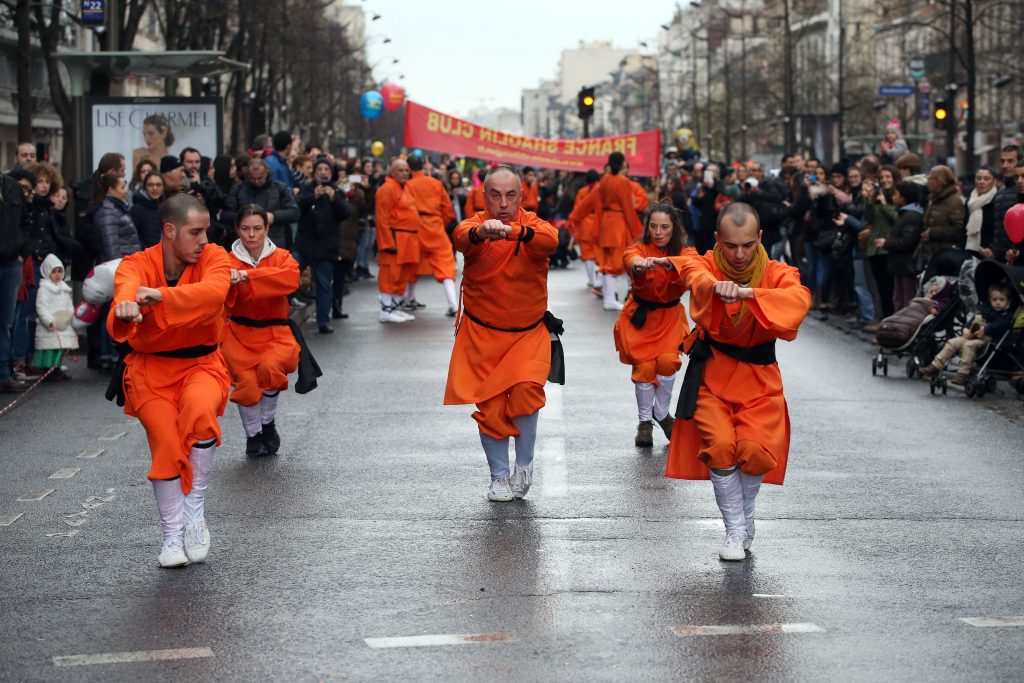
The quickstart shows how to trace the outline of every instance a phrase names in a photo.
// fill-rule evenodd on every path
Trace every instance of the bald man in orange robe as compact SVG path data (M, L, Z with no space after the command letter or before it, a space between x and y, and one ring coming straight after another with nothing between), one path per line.
M580 259L584 266L587 278L587 287L592 289L596 287L600 289L597 277L596 259L597 255L596 238L593 213L589 213L581 218L578 224L572 224L574 232L574 240L580 249ZM579 189L574 199L573 208L579 207L597 185L600 178L598 172L592 169L586 173L586 184Z
M448 304L447 316L452 317L456 315L458 302L455 284L456 264L451 242L445 229L447 225L455 220L455 213L449 195L440 181L423 173L423 156L415 155L407 159L412 173L406 186L415 203L420 219L419 235L421 260L418 275L433 275L435 279L443 285ZM415 278L406 294L407 303L416 306L415 289Z
M535 213L539 210L539 188L536 170L530 167L524 167L523 172L522 195L522 209Z
M383 323L406 323L416 318L412 315L400 310L403 298L410 283L415 279L420 260L420 245L419 241L420 219L415 202L406 186L410 177L410 171L407 161L397 158L391 164L388 176L375 194L375 222L377 238L379 268L378 277L381 305L379 320Z
M603 306L604 310L619 311L623 308L616 295L625 272L623 258L626 247L639 239L642 233L642 226L635 207L631 182L622 172L625 165L625 156L619 152L613 152L609 157L609 171L602 177L595 190L591 191L570 215L570 223L577 224L590 214L594 214L594 221L598 234L597 240L599 245L598 266L603 276Z
M704 254L655 259L654 263L676 268L685 289L690 291L690 313L696 326L683 344L689 360L677 410L665 476L684 479L711 479L726 528L726 541L719 553L722 560L743 560L754 536L755 499L762 483L782 484L785 477L790 439L790 423L775 351L776 340L792 341L809 308L811 297L796 268L769 259L760 242L761 234L756 213L748 204L736 202L728 205L719 215L715 249Z
M545 404L544 384L552 373L552 334L558 333L557 322L547 312L547 288L548 258L558 246L558 232L553 226L521 208L521 179L513 168L501 165L486 176L485 195L488 208L462 221L452 234L457 249L465 254L463 289L464 306L459 322L450 364L444 402L448 405L476 404L475 418L491 473L489 501L508 501L525 496L531 484L538 412ZM515 468L509 473L509 438L515 438Z
M202 201L181 193L164 201L159 212L163 233L161 243L124 258L115 274L115 290L107 328L113 340L130 346L130 352L122 356L123 378L116 374L107 396L122 401L127 415L138 417L145 429L151 452L151 466L148 477L152 482L163 529L163 544L158 562L165 568L205 561L211 543L204 512L205 493L214 452L222 437L217 418L224 413L230 381L219 347L224 333L224 305L230 284L230 262L223 248L206 241L211 218Z

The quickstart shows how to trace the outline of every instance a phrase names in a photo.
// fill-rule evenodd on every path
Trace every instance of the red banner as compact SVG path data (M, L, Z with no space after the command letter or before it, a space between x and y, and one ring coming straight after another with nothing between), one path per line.
M660 130L654 130L609 137L581 139L542 139L514 135L476 125L412 102L408 100L405 114L404 145L408 148L417 148L461 156L513 164L582 172L592 169L600 172L607 162L608 155L615 151L625 154L631 176L656 177L660 171Z

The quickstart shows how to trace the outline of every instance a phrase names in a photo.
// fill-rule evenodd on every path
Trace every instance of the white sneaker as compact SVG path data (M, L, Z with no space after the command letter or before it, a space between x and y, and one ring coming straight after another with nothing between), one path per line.
M744 550L749 550L752 544L754 538L755 532L755 521L751 519L747 521L745 541L744 539L743 546Z
M409 321L411 317L397 310L397 309L389 311L382 308L379 314L379 321L382 323L404 323Z
M406 321L412 321L416 319L416 317L410 313L402 310L396 309L396 313L401 316L405 318Z
M743 547L745 535L743 531L728 531L723 545L719 552L720 559L727 561L741 561L746 558L745 551Z
M210 535L205 520L201 526L186 527L184 535L184 552L187 558L190 563L200 563L206 560L211 544Z
M506 477L492 480L487 496L489 501L502 502L506 502L511 501L515 498L510 485L510 479Z
M161 567L168 568L180 567L187 565L189 560L184 551L184 543L181 537L165 539L158 560Z
M623 308L623 304L617 302L608 302L603 304L603 310L608 311L621 311Z
M524 498L529 491L532 481L533 463L525 468L521 468L515 467L511 477L511 489L514 497L518 499Z

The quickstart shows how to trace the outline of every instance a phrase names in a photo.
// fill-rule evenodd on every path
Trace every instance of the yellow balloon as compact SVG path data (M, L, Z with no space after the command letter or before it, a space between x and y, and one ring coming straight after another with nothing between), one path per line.
M371 150L372 154L376 157L380 157L384 152L384 143L378 140L379 141L374 141L371 145Z

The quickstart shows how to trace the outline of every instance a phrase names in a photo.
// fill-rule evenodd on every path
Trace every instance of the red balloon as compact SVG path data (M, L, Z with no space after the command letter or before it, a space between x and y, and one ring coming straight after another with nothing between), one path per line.
M1013 206L1005 213L1004 224L1006 232L1011 242L1016 244L1024 241L1024 203L1018 203Z
M389 83L381 87L381 93L384 99L384 108L388 111L394 111L400 109L405 99L405 89L398 85Z

